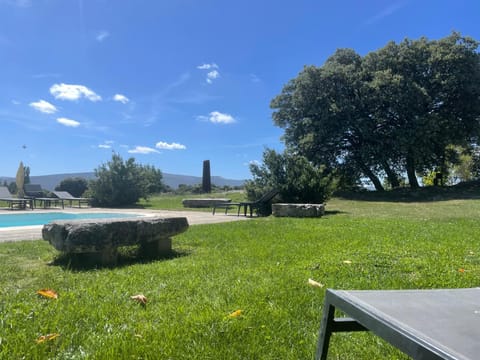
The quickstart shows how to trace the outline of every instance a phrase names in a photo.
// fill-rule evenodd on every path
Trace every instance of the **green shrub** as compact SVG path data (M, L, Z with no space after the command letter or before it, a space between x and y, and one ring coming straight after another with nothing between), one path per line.
M332 173L328 173L323 167L316 167L304 157L287 151L282 154L278 153L271 149L265 149L263 156L263 165L251 164L250 169L254 178L246 182L247 197L251 200L255 200L259 198L268 191L275 188L279 190L279 199L284 202L297 203L324 203L331 195L335 187L335 179ZM267 203L264 208L259 209L259 214L267 215L271 213L271 207Z
M96 179L90 182L90 189L89 196L93 198L93 205L100 206L120 206L133 205L141 198L146 198L151 194L159 192L164 188L162 181L162 174L160 170L156 169L152 166L143 166L136 163L134 157L124 161L120 155L113 153L111 161L101 165L95 171Z

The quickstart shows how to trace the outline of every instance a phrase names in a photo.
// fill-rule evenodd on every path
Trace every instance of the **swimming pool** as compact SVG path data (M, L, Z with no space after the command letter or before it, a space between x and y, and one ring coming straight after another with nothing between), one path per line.
M138 214L126 213L75 213L53 212L51 213L38 213L6 214L0 214L0 228L13 227L30 226L43 225L55 220L71 220L94 219L122 218L143 216Z

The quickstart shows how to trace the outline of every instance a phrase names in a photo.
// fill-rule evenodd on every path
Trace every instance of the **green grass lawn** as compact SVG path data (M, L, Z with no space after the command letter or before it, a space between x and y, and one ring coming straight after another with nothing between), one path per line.
M69 267L51 246L43 241L0 244L0 358L63 359L313 359L326 288L365 289L455 288L480 286L480 200L470 199L424 202L403 202L342 200L337 198L327 204L327 215L320 219L260 218L241 222L191 226L187 232L173 239L175 254L171 258L150 262L135 260L130 249L125 252L120 266L115 268L83 269ZM403 359L407 358L377 337L367 333L333 334L329 353L331 359ZM49 287L59 293L59 299L53 300L39 297L35 291ZM149 299L145 308L129 298L137 294L143 294ZM58 338L37 344L39 336L58 333ZM306 284L309 278L326 285L316 289ZM235 310L242 310L239 317L228 317Z

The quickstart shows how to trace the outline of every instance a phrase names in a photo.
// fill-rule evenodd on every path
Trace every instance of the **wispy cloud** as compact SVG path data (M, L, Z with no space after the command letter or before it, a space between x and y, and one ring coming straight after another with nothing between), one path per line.
M157 150L149 147L143 146L137 146L133 149L128 150L128 153L140 154L144 154L159 153Z
M61 74L57 73L41 73L37 74L33 74L32 77L33 78L39 79L44 78L57 78L61 76Z
M219 68L217 64L215 63L208 64L206 63L198 66L197 67L197 68L202 70L217 69Z
M119 94L115 94L113 98L114 101L123 103L124 104L128 103L130 101L125 95Z
M235 118L231 115L226 113L222 113L218 111L212 111L214 112L210 112L208 116L198 116L197 119L203 121L208 121L215 124L229 124L234 123L236 122Z
M65 126L70 127L77 127L81 124L78 121L62 117L63 118L57 118L57 122Z
M185 150L186 148L186 146L178 143L172 142L174 143L169 143L160 141L158 142L157 142L155 147L159 149L172 150Z
M36 102L32 102L28 105L38 111L43 113L50 114L57 112L57 108L52 104L44 100L40 100Z
M256 83L260 83L261 81L261 80L257 75L252 73L251 75L250 73L250 78L251 82Z
M99 144L98 147L98 148L105 149L111 149L114 142L115 141L109 140L105 140L103 144Z
M77 85L67 84L62 83L60 84L56 84L52 85L50 89L50 93L57 99L64 100L76 101L83 97L93 102L102 100L101 96L98 95L93 91L85 86L81 85Z
M104 30L103 30L99 32L98 32L95 37L98 42L102 42L111 35L110 34L108 31Z
M30 0L0 0L0 4L5 4L24 8L29 7L32 5L32 1Z
M385 8L381 11L375 15L371 17L365 21L365 24L370 25L379 21L389 16L390 16L405 6L408 3L405 1L401 1L392 4Z
M21 102L15 99L11 100L12 104L15 105L20 105L21 103Z
M203 70L207 70L208 71L206 75L206 82L210 84L212 84L214 80L220 77L220 72L216 69L219 69L219 67L216 63L213 63L209 64L204 64L197 66L197 69Z

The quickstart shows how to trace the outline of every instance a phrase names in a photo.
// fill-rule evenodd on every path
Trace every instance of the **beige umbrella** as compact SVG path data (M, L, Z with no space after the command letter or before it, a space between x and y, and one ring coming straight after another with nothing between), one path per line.
M17 194L17 195L19 198L23 198L25 194L24 191L24 185L25 175L23 162L20 162L19 168L18 168L16 176Z

